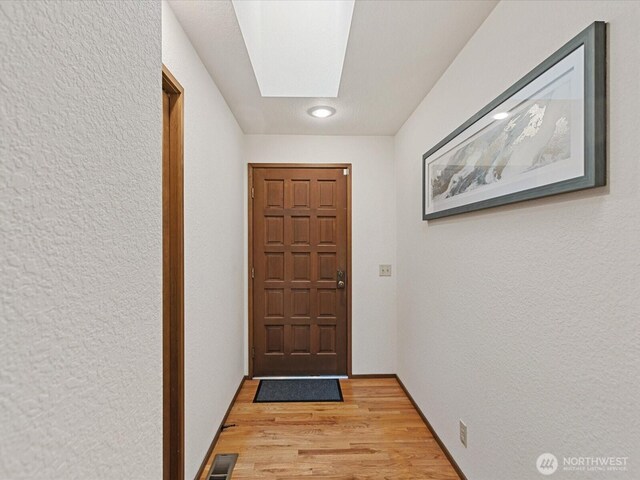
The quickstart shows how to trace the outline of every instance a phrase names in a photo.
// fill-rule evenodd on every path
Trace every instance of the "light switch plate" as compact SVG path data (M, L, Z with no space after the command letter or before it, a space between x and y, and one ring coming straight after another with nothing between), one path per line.
M379 264L379 276L391 276L391 265L385 265L381 264L380 266Z

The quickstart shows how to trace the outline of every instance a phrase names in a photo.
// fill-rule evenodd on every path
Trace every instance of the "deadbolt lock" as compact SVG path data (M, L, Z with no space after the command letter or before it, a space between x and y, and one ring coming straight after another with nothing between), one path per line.
M337 277L338 279L337 284L337 288L340 289L344 289L346 284L345 283L345 272L341 270L338 270L337 273Z

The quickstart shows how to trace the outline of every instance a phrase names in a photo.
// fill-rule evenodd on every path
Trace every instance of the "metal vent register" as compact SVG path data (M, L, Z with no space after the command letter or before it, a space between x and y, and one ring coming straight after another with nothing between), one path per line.
M238 454L217 454L215 457L211 468L207 476L207 480L226 480L231 478L231 474L238 458Z

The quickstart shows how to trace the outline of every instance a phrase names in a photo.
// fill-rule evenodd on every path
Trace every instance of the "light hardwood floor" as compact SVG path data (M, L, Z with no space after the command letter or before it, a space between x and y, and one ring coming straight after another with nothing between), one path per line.
M459 478L446 457L395 379L341 379L344 403L252 403L258 384L254 379L246 381L227 419L227 424L237 424L222 433L201 478L205 480L214 455L220 453L238 453L239 457L232 476L232 480L255 479L287 480L317 478L332 480L361 479L447 480Z

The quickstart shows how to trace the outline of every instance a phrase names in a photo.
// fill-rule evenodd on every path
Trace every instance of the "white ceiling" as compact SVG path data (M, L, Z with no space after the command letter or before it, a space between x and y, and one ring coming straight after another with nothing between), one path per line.
M467 1L461 0L405 0L356 1L338 98L302 98L262 97L249 58L231 1L192 0L188 1L170 0L170 5L243 130L248 134L393 135L397 132L495 6L498 0ZM333 106L338 112L328 119L314 119L305 112L311 107L320 104Z

